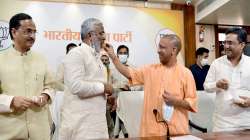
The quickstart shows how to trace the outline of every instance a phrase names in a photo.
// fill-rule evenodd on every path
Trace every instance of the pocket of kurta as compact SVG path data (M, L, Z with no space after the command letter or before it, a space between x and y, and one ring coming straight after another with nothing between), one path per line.
M43 81L44 79L44 74L42 74L36 73L34 79L36 80L34 81L40 82L38 81Z
M43 89L44 85L44 75L42 74L37 73L34 75L34 79L33 86L35 89L34 88L35 91L33 92L37 92L33 94L37 95L40 95Z

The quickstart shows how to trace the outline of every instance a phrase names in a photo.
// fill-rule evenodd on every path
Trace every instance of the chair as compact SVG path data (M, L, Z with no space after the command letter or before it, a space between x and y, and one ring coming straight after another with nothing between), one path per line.
M197 91L198 101L197 105L198 109L198 112L196 113L190 113L189 115L190 121L189 119L189 124L191 128L191 132L193 133L197 130L203 133L210 132L212 131L212 121L215 104L215 98L216 94L214 93L208 93L205 91ZM192 129L193 128L195 129Z
M192 129L193 128L202 132L203 133L207 133L207 128L204 128L197 125L190 120L189 121L189 125L191 128Z

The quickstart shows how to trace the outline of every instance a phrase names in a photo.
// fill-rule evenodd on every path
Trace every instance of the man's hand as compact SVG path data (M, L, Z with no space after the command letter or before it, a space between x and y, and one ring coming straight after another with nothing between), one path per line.
M26 111L29 107L33 105L33 101L30 99L25 97L19 96L15 96L12 101L10 106L13 110L14 108L14 111Z
M113 60L116 56L114 52L113 47L109 44L106 43L104 46L104 50L108 53L109 57Z
M228 80L224 79L222 79L218 81L217 80L216 87L219 88L226 90L229 88L229 84Z
M115 97L111 96L110 95L107 99L107 103L111 105L114 105L115 103Z
M45 105L48 103L49 97L50 96L44 93L43 93L39 96L35 96L34 95L33 100L35 104L36 105L40 107L46 106Z
M130 86L126 84L126 85L123 86L125 87L120 88L121 90L126 91L131 91L130 87L128 87Z
M104 83L104 94L108 95L106 96L111 96L113 92L113 88L111 84Z
M192 110L191 106L190 105L187 101L181 99L177 99L173 94L172 96L169 92L165 91L164 90L164 94L162 96L166 104L169 105L176 107L180 107L188 110Z
M244 101L240 102L239 102L234 103L239 106L244 108L249 107L250 107L250 98L245 96L240 96L240 98Z
M178 99L169 93L170 92L164 91L164 94L162 96L164 100L167 105L173 105L173 106L177 103Z
M116 98L113 106L112 104L111 112L117 111L116 110L117 106L117 102Z
M116 98L112 96L108 96L107 98L107 102L110 106L111 104L111 112L115 111L117 107L117 102Z

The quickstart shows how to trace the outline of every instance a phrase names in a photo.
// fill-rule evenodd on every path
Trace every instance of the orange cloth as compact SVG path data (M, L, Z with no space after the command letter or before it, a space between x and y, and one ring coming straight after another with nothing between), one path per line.
M143 68L135 69L130 68L131 79L130 80L130 84L135 85L139 85L144 84L144 107L142 116L141 127L140 133L141 137L156 136L161 136L166 135L167 130L163 123L156 123L155 117L153 113L153 109L158 109L162 117L162 105L164 101L162 95L165 90L169 92L178 98L187 101L193 109L189 111L196 112L197 108L196 104L197 100L195 82L191 72L186 68L182 65L177 63L176 65L170 68L165 67L161 64L154 64L142 67ZM172 117L169 123L170 135L185 134L189 134L188 119L188 110L182 108L174 107L174 112Z

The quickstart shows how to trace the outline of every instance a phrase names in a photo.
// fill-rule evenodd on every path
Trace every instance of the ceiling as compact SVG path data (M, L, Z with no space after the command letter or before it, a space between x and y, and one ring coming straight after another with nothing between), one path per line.
M188 0L173 0L173 3L186 4L186 1ZM193 5L199 0L191 0L191 4Z
M231 0L225 4L205 17L201 19L198 23L213 24L232 25L246 25L250 26L250 0Z
M193 5L199 0L41 0L39 1L44 1L65 2L86 3L99 3L97 4L102 3L115 1L126 2L145 2L160 3L171 3L186 4L186 1L191 1L192 6ZM34 0L32 1L36 1L38 0Z
M186 1L191 1L192 6L193 5L199 0L127 0L130 1L142 1L153 2L158 3L156 2L161 3L175 3L182 4L186 4Z

